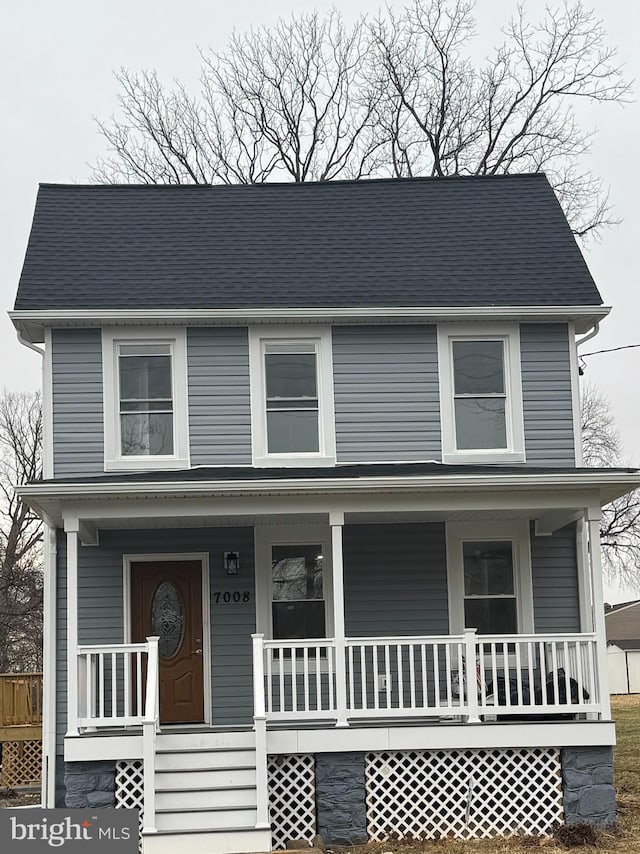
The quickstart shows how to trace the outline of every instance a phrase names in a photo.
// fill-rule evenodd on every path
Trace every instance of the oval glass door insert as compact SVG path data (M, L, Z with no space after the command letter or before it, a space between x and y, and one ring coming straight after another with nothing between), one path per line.
M171 582L163 581L156 590L152 601L151 616L152 634L159 636L159 655L164 658L168 658L174 656L180 648L184 633L184 611L180 597L176 588Z

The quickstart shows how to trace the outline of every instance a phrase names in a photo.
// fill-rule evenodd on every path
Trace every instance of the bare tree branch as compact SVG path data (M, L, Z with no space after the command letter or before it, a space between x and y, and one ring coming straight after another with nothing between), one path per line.
M41 479L42 415L39 394L11 393L5 391L0 399L0 672L25 669L39 669L42 664L42 565L40 552L42 536L41 522L15 495L13 486Z
M600 532L605 569L610 579L640 591L640 490L636 490L612 502L603 508ZM588 385L582 390L581 418L584 464L588 466L605 467L620 465L621 441L611 410L610 402L592 386Z

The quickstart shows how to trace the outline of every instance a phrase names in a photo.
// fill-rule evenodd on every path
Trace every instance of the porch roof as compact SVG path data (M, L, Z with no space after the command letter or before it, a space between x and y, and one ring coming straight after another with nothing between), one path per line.
M420 463L358 464L316 468L196 467L187 470L109 474L91 477L46 480L17 488L19 495L27 504L54 524L71 515L96 521L114 517L114 505L118 505L117 517L129 516L222 515L233 507L236 514L321 513L339 509L349 513L384 511L448 511L468 509L532 510L532 519L551 509L582 511L588 505L603 505L640 485L640 471L629 468L559 468L456 465L424 462Z

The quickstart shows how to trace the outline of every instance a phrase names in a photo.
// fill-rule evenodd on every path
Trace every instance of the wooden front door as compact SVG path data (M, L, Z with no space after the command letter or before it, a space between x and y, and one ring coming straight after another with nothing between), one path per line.
M160 723L195 723L204 721L203 625L202 618L202 566L200 561L131 562L131 642L143 642L149 636L159 636Z

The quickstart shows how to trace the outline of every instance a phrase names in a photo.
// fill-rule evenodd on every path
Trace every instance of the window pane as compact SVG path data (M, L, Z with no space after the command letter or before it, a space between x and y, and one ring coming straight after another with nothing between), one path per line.
M318 413L315 411L267 411L267 441L269 453L311 453L319 451L318 423Z
M464 584L465 595L497 595L514 593L513 566L513 554L511 541L490 542L463 542Z
M515 599L469 599L465 601L465 628L476 628L479 634L517 634L516 600Z
M317 398L316 371L316 358L315 353L277 354L266 353L265 358L266 386L266 397L271 399L280 397L285 398Z
M127 413L120 415L121 437L121 452L123 456L173 455L173 414Z
M497 449L506 447L505 399L501 398L459 398L455 400L456 446L458 450L479 449Z
M120 399L166 399L172 397L171 378L171 357L166 355L156 356L120 356L119 362L120 380Z
M454 386L455 394L481 394L504 393L503 341L453 341L453 348Z
M294 546L274 546L272 550L272 598L276 601L286 601L318 599L323 599L323 583L322 574L323 560L320 545L296 545Z
M272 606L273 620L273 639L283 639L321 638L326 637L325 624L325 614L324 601L309 601L307 602L274 602Z

